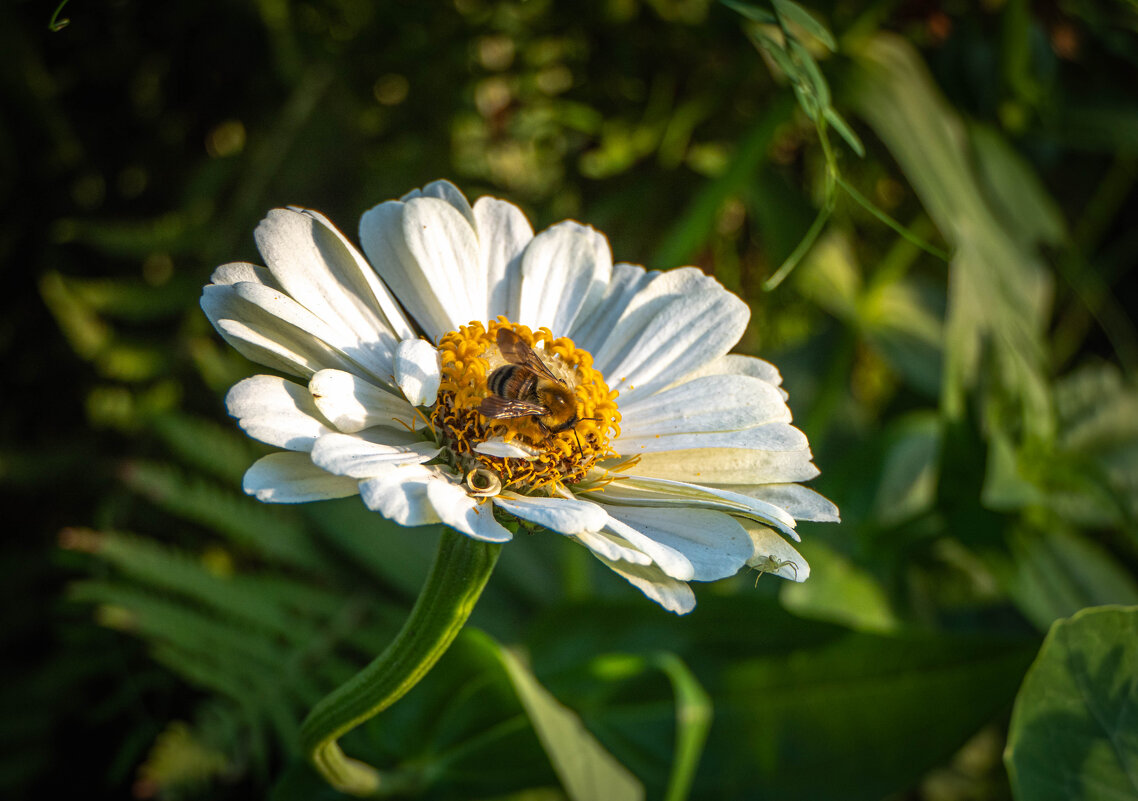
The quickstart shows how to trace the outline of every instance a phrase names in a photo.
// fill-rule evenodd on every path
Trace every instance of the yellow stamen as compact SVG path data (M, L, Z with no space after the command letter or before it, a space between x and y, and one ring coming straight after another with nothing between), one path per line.
M616 402L617 392L609 390L600 372L593 368L591 353L578 349L568 337L555 338L546 327L534 331L500 317L486 325L477 321L444 335L440 343L441 383L437 401L431 413L431 423L465 475L470 470L485 469L500 477L503 486L527 492L546 492L558 485L580 482L596 461L617 456L609 442L620 434L620 415ZM488 393L487 380L493 370L505 363L497 347L497 331L502 328L512 329L575 394L578 421L574 427L554 434L544 428L534 416L492 420L484 417L478 408ZM537 455L532 459L495 457L475 452L475 446L495 436L533 450Z

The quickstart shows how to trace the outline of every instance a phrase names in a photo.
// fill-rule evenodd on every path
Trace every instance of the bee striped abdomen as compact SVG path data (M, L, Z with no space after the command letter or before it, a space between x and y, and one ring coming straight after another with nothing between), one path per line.
M534 403L538 402L536 390L538 378L534 373L516 366L507 364L495 369L490 375L487 381L487 387L493 393L500 396Z

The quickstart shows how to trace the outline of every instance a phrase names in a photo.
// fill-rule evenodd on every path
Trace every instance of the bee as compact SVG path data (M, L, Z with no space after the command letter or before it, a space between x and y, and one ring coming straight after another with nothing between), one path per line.
M491 393L481 401L479 412L490 419L506 419L530 416L548 433L557 433L574 428L579 421L576 400L573 392L565 382L553 374L531 347L509 328L500 328L497 333L497 345L507 363L495 369L487 379L487 386Z

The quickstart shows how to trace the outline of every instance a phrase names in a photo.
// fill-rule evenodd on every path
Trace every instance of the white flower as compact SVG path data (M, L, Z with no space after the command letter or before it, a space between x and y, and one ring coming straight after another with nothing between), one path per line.
M486 196L472 206L452 184L440 181L367 211L359 226L365 257L321 215L304 209L274 209L258 226L255 239L268 268L238 262L220 266L203 292L202 307L223 338L249 358L300 380L258 374L235 385L227 397L228 409L250 436L283 450L259 459L245 475L245 490L263 501L285 503L359 495L369 508L403 525L443 523L474 538L501 543L513 537L503 522L526 521L573 538L664 608L683 614L695 606L688 582L721 579L748 565L802 582L810 574L807 564L785 538L797 539L794 520L837 521L834 504L799 484L817 475L805 435L793 427L777 369L757 358L727 353L743 333L750 312L743 302L694 267L652 273L634 264L613 264L606 238L590 227L565 221L535 235L519 208ZM498 347L497 331L512 330L554 377L545 379L574 393L577 420L536 415L491 420L479 412L492 370L512 361ZM513 387L514 398L543 403L532 387ZM521 370L522 384L537 372Z

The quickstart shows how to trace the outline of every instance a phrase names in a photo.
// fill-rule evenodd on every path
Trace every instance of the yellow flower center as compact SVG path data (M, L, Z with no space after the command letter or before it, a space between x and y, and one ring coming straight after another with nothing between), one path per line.
M534 331L500 317L486 325L476 321L444 335L440 343L441 386L430 420L463 475L485 471L498 477L503 488L530 493L580 481L597 460L614 456L609 439L619 436L620 415L615 399L618 392L609 390L600 372L593 368L591 353L577 348L569 338L555 338L546 327ZM497 332L504 327L511 330L529 347L557 379L556 394L567 388L576 402L576 422L556 431L571 415L528 414L491 420L479 411L484 399L495 393L509 400L535 401L535 396L509 398L510 389L496 383L498 394L488 387L488 379L496 369L508 364L497 345ZM527 450L529 458L500 457L476 452L475 447L494 438Z

